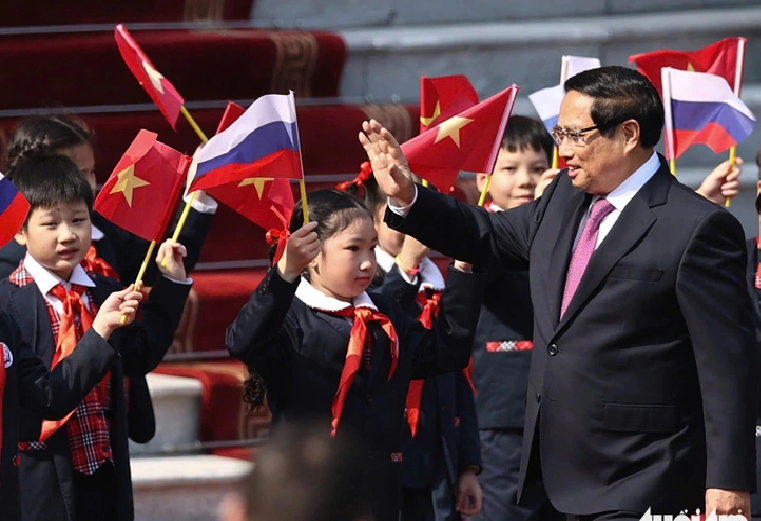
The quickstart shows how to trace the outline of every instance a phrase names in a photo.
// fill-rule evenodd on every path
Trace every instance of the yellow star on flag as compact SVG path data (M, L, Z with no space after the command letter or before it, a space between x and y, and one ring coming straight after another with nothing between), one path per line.
M455 116L442 123L437 127L438 133L434 143L436 143L448 137L449 137L454 141L458 148L460 148L460 129L473 121L473 120L456 116Z
M120 192L123 194L129 206L132 207L133 192L136 188L140 188L149 185L149 182L135 176L134 169L134 165L130 165L130 166L121 171L117 176L118 179L110 193L113 194Z
M164 93L163 87L160 81L164 76L156 70L147 60L143 60L142 65L149 78L150 82L157 91L162 94Z
M440 103L441 102L437 101L432 117L428 118L424 117L421 114L420 121L424 126L429 127L439 117L441 112L440 109Z
M254 185L258 197L261 201L265 186L268 181L273 181L273 178L246 178L239 183L238 187L244 187Z

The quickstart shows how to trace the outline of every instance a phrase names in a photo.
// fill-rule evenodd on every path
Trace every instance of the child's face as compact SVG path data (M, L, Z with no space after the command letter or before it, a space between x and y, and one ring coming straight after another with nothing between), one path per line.
M27 224L16 236L17 241L26 248L30 255L44 267L63 279L67 281L73 270L83 259L91 244L91 234L92 228L89 212L85 201L74 203L61 203L52 208L35 208L30 214Z
M362 218L354 221L348 228L324 241L320 252L310 266L310 282L315 288L319 289L328 296L347 302L363 293L370 284L377 267L374 247L379 243L377 233L370 218Z
M382 250L394 257L398 256L402 249L404 241L404 234L401 233L388 227L384 220L384 217L387 205L383 204L379 208L375 221L375 226L378 236L378 244Z
M89 144L85 143L74 147L59 150L58 153L69 157L78 167L89 183L94 194L96 193L95 161L93 149Z
M496 205L505 210L531 202L534 198L534 191L543 172L549 167L545 151L539 151L529 148L511 152L501 147L499 151L494 170L488 189L489 194ZM480 174L477 178L478 188L481 192L486 181L486 174Z

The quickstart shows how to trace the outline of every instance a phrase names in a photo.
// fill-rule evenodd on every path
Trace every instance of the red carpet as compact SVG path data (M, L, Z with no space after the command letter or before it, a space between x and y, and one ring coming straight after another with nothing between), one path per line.
M7 1L0 4L0 27L107 23L150 22L148 23L195 21L248 20L254 0L135 0L127 2L111 2L105 3L101 0L79 0L68 2L44 0L28 0L24 2Z
M274 31L255 29L228 29L224 30L181 30L133 31L133 36L160 72L171 81L186 100L253 99L268 93L286 93L292 89L299 97L330 97L339 95L340 82L346 55L346 47L341 37L330 32ZM8 36L0 37L0 84L14 86L11 94L0 99L0 109L26 108L50 106L83 106L146 103L151 101L129 71L119 55L112 32Z

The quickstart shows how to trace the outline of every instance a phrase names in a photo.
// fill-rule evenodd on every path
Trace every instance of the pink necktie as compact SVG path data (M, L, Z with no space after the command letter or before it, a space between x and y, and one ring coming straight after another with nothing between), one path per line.
M562 317L571 301L576 290L593 253L596 245L599 230L599 226L602 219L611 213L615 208L610 202L603 198L598 200L593 204L590 216L585 224L578 242L573 252L567 273L563 295L560 317Z

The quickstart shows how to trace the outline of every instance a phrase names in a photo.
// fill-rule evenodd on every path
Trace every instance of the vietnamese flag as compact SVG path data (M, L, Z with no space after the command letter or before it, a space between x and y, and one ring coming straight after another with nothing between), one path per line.
M228 101L228 104L216 130L216 135L224 131L242 115L245 113L245 109L242 107L231 101Z
M658 91L662 96L661 69L666 67L693 72L706 72L724 78L733 89L735 93L739 95L739 87L742 83L746 38L737 37L719 41L695 51L660 50L655 52L633 55L629 57L629 63L636 65L637 69L653 83Z
M152 63L134 40L128 30L122 24L116 26L114 34L117 45L122 58L139 83L145 90L163 115L174 129L182 107L185 102L184 98L178 93L172 83L156 70Z
M150 241L161 241L183 188L191 158L157 141L157 134L145 130L141 130L115 167L113 172L99 193L94 205L95 210L121 228Z
M433 126L437 125L455 115L479 103L479 97L474 87L464 75L454 75L450 76L433 78L421 77L420 112L420 130L421 134Z
M412 172L433 184L439 190L445 192L452 186L461 170L479 173L492 173L506 124L513 107L519 86L514 85L501 92L445 121L403 144L402 149Z

